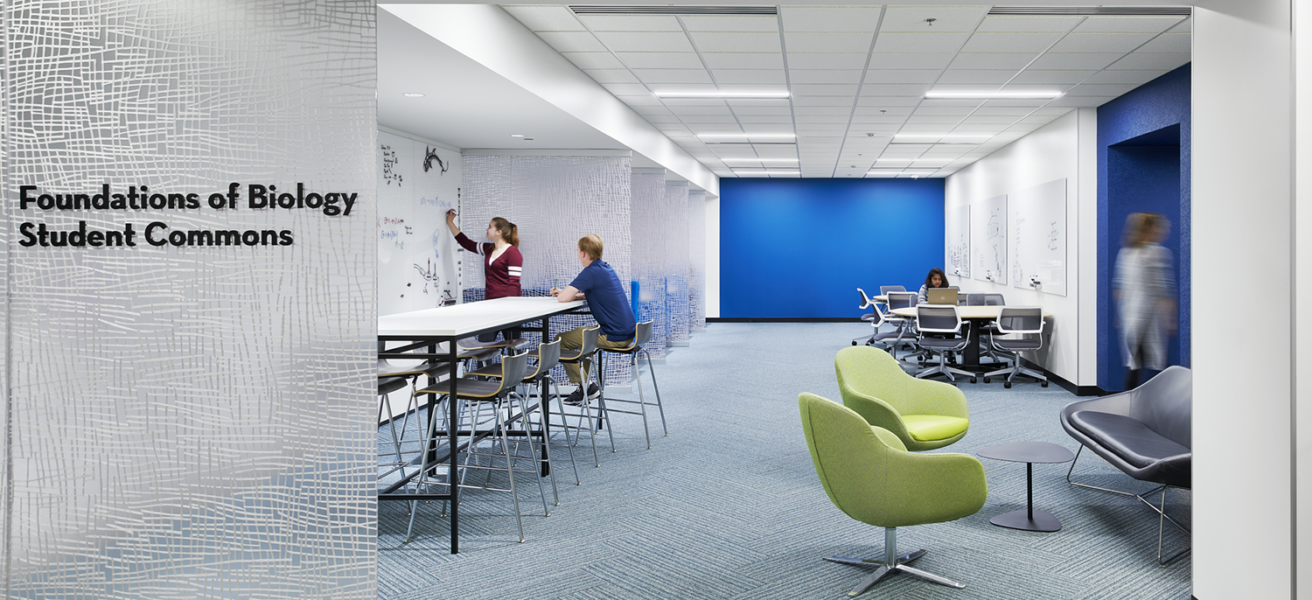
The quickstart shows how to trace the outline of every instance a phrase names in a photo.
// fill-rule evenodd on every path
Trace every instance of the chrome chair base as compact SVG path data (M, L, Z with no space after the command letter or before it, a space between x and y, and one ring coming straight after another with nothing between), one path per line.
M934 366L920 370L915 374L916 378L923 378L938 374L943 374L951 381L955 382L955 375L960 375L971 378L971 382L974 383L976 378L976 374L955 367L949 366L946 362L946 355L940 354L938 364Z
M1082 444L1073 461L1066 477L1068 483L1073 486L1096 490L1135 498L1159 514L1159 534L1157 554L1158 564L1164 567L1186 554L1190 553L1192 548L1188 547L1163 560L1162 556L1164 533L1164 524L1168 521L1187 534L1191 534L1190 530L1182 525L1165 513L1166 490L1173 486L1161 485L1139 494L1084 484L1071 481L1071 474L1084 447ZM1155 506L1147 497L1161 490L1161 507Z
M1002 374L1007 374L1006 381L1006 387L1010 387L1014 379L1017 375L1021 375L1033 378L1040 382L1044 388L1048 386L1048 380L1045 374L1025 367L1020 366L1019 357L1017 356L1012 366L985 373L985 383L989 383L989 378Z
M898 555L896 549L896 528L885 528L885 557L878 559L858 559L838 557L823 557L826 561L866 568L876 569L848 593L848 597L855 597L867 591L877 583L897 573L903 573L933 583L962 590L964 585L942 577L906 565L924 556L928 551L923 549L908 554ZM897 557L891 562L887 560L888 556Z

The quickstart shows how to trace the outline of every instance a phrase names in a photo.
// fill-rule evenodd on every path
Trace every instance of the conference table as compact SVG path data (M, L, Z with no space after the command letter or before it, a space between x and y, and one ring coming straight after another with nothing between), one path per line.
M457 372L459 347L456 340L516 327L522 330L540 332L544 340L550 340L550 317L574 311L584 306L584 301L560 302L551 297L507 297L382 316L378 317L378 339L382 342L408 342L379 352L379 358L444 361L448 366L447 376L452 380L451 391L453 396L458 392L459 380ZM459 486L449 484L456 475L456 459L459 450L458 427L448 427L445 455L439 455L436 439L426 449L428 469L435 469L445 460L447 467L449 492L444 494L408 493L404 488L425 469L421 468L379 490L377 498L382 501L449 500L451 543L451 554L457 554L459 547L458 536ZM457 402L448 402L450 424L458 423ZM436 396L429 394L427 403L429 419L435 418ZM522 327L534 321L540 321L540 327ZM471 439L464 443L469 445L478 432L471 432ZM437 382L430 376L429 384Z
M971 371L980 371L979 354L980 340L982 325L990 321L996 320L1002 309L1007 307L998 305L980 306L956 305L958 314L963 321L971 321L971 325L968 329L969 341L964 352L961 368ZM917 315L916 306L890 310L889 314L911 319L915 319ZM1044 318L1052 318L1051 314L1044 311Z

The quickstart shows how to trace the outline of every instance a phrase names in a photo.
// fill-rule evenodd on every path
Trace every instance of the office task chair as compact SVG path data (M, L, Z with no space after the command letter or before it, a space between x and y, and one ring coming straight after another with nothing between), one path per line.
M880 295L886 296L892 292L905 292L906 290L904 286L898 285L887 285L885 286L880 286Z
M968 335L944 338L930 336L925 334L951 334L955 336L961 332L963 323L955 305L917 305L917 328L920 333L919 344L921 349L939 357L939 365L919 370L915 377L920 378L942 373L951 381L955 381L954 373L970 377L970 383L976 383L976 377L973 373L947 365L947 354L963 351L970 340Z
M964 589L962 584L907 566L927 553L926 549L902 555L897 550L897 527L946 522L973 515L983 507L989 493L984 470L978 459L968 455L951 453L920 454L907 452L897 436L882 428L870 425L859 415L850 409L809 393L799 395L802 428L820 482L832 503L852 519L885 529L885 552L882 559L824 557L828 561L876 570L849 592L849 596L859 595L890 575L902 573L937 584Z
M652 448L645 406L655 406L658 410L661 418L664 435L668 436L668 429L650 355L644 348L651 338L653 325L652 320L636 323L634 336L626 348L601 348L599 372L604 374L604 362L606 354L628 355L638 389L639 397L637 401L619 398L606 398L604 381L601 382L601 407L606 408L605 402L638 405L639 412L608 408L609 412L642 416L648 449ZM655 396L655 403L646 403L643 392L638 359L640 355L646 356ZM604 380L604 376L599 376L598 380Z
M1167 488L1191 489L1191 449L1192 375L1190 369L1179 366L1171 366L1133 390L1089 400L1078 401L1067 405L1060 413L1061 424L1068 434L1082 445L1066 476L1070 485L1135 497L1159 513L1159 534L1157 556L1159 564L1166 565L1191 550L1187 547L1163 561L1162 554L1164 523L1168 521L1185 532L1190 531L1165 513ZM1131 477L1161 486L1139 494L1071 482L1071 474L1082 450L1087 448ZM1160 508L1146 497L1161 490Z
M1020 351L1036 351L1042 348L1044 321L1041 307L1003 307L996 321L996 330L989 337L992 346L999 350L1011 353L1013 363L1012 367L985 373L983 382L990 383L992 376L1007 373L1004 388L1010 388L1013 380L1018 374L1031 377L1041 382L1041 387L1048 387L1048 380L1045 374L1021 366Z
M551 372L560 361L560 341L556 340L549 343L541 343L536 351L529 354L530 359L536 358L537 361L524 376L523 384L537 384L539 401L537 408L542 419L540 424L548 444L550 444L550 422L547 415L550 408L548 390L553 389L558 409L563 415L564 405L558 387L550 376ZM472 377L501 378L502 370L500 365L493 364L468 373ZM569 428L565 427L566 446L569 452L572 466L576 479L576 486L581 484L577 470ZM552 483L557 505L560 505L553 475ZM547 456L549 467L555 471L549 452ZM524 420L526 436L528 432L527 425L529 421L527 414Z
M969 426L969 413L966 398L959 388L944 383L920 379L908 375L897 361L887 354L871 348L858 347L841 349L835 357L834 364L843 404L864 417L869 424L888 430L897 436L906 449L915 452L937 449L953 444L965 436Z
M980 343L981 347L981 358L987 356L999 363L1004 362L1005 357L1011 356L1009 353L997 351L989 342L985 335L989 335L996 331L995 322L989 322L981 324L976 323L981 329ZM1005 299L1002 294L994 293L967 293L966 306L1005 306Z
M463 400L464 413L473 410L473 415L462 414L456 427L462 430L468 416L468 437L464 463L459 465L459 473L448 473L448 483L436 485L457 485L511 493L521 541L525 541L514 473L530 473L537 481L545 512L549 516L549 507L538 471L539 462L548 461L544 442L540 451L533 451L533 437L525 436L533 456L526 458L512 452L507 434L509 427L507 421L513 413L512 394L517 402L522 420L527 418L529 413L521 395L513 393L523 380L527 367L528 353L504 356L499 364L501 371L500 377L491 380L463 378L459 380L456 400ZM469 469L485 470L489 477L482 486L469 486L464 484L465 476ZM451 396L451 380L427 386L415 393ZM500 444L500 452L480 451L476 445L481 441L480 425L487 425L487 439ZM509 489L491 488L490 471L504 471L509 479ZM419 480L420 485L427 484L429 453L425 452ZM436 419L430 417L424 447L428 447L435 434ZM412 506L407 540L410 536L416 511ZM484 405L490 405L491 414L485 422L482 418ZM473 461L478 457L489 457L488 465L484 465ZM529 461L533 467L526 469L517 466L521 460ZM506 467L495 466L495 458L505 459Z
M900 337L897 330L884 332L880 331L882 325L886 322L887 318L875 305L875 301L868 297L862 288L857 288L861 298L861 303L858 309L873 308L873 313L862 316L862 320L872 323L873 331L871 335L854 339L851 345L856 346L860 344L867 345L872 345L883 342L891 352L892 347L888 341Z
M888 314L884 317L884 321L896 327L897 336L890 345L890 350L896 358L896 347L905 343L914 345L915 333L913 329L914 319L892 314L892 310L914 307L918 302L917 293L901 291L889 291L886 296L888 300L887 304Z

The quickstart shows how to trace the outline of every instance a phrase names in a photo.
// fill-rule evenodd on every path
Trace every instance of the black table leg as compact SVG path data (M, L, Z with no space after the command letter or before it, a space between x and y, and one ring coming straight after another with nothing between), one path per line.
M968 321L968 335L969 341L964 352L963 363L963 367L973 371L980 363L980 354L979 350L980 342L980 329L974 321Z
M458 432L460 428L458 418L457 387L458 383L457 368L458 345L456 339L452 338L448 342L448 350L449 378L451 382L451 389L448 398L449 415L448 426L448 485L451 497L450 504L451 526L451 554L458 554L459 549L458 532L459 490L459 475L457 470L458 460Z
M996 516L990 521L994 525L1018 530L1038 532L1053 532L1061 530L1061 523L1052 515L1045 511L1033 509L1032 480L1032 463L1027 463L1027 509L1013 511Z

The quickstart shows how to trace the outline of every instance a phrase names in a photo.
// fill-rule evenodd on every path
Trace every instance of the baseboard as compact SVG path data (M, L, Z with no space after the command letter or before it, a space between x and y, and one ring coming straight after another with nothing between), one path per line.
M1022 365L1028 368L1042 372L1047 376L1049 382L1053 383L1079 397L1096 396L1103 396L1112 393L1095 386L1079 386L1069 381L1050 372L1039 365L1027 359L1021 358Z
M707 318L708 323L800 323L865 323L858 317L843 317L795 318L721 318Z

